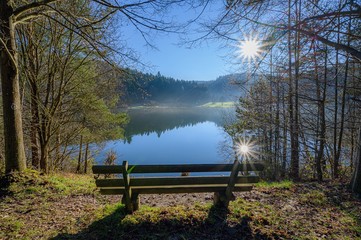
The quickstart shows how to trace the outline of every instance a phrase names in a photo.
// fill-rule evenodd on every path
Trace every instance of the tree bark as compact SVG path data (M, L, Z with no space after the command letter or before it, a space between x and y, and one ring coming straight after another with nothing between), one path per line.
M39 118L38 103L37 98L38 90L36 82L31 82L31 87L30 85L31 91L31 127L30 131L31 143L32 163L32 165L35 169L39 169L39 165L40 161L39 156L39 144L38 135L39 129L38 131L39 122Z
M37 51L36 47L33 42L29 39L27 50L23 49L23 55L27 54L30 56L26 59L23 59L27 74L30 90L30 97L31 119L30 135L31 141L31 155L32 165L34 169L39 169L40 165L40 159L39 148L40 150L39 141L39 135L38 137L39 129L39 102L40 102L39 95L39 91L37 79L39 72L39 68L37 65L38 60ZM33 30L33 25L29 25L27 29L30 36L36 33Z
M83 142L83 137L84 136L80 135L80 140L79 149L78 162L77 166L76 173L80 173L81 161L82 154Z
M24 147L22 123L22 115L19 86L19 78L17 64L17 52L15 38L15 27L13 13L13 9L11 6L11 1L0 1L0 59L1 79L3 106L4 132L5 144L5 157L6 173L14 171L22 171L26 169L26 160Z
M88 168L88 160L89 148L89 144L87 141L86 146L85 152L84 167L84 173L87 174Z
M361 194L361 129L360 127L358 134L358 138L356 142L356 146L355 155L354 160L355 158L354 166L354 170L351 182L351 188L352 192L356 193Z
M296 126L297 123L295 117L295 109L294 102L295 94L292 70L292 57L291 30L288 33L288 64L289 86L289 117L290 129L291 151L290 173L290 177L295 181L299 181L299 169L298 148L298 136ZM292 4L290 0L288 2L288 23L291 27L291 6Z

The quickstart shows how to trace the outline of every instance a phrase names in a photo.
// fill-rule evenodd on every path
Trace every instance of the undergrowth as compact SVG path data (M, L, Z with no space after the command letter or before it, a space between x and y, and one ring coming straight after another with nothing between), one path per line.
M2 176L0 180L1 185L0 220L0 239L361 239L360 217L361 205L359 200L355 199L345 189L344 185L330 184L307 183L297 184L289 181L277 182L264 182L258 183L254 191L237 194L236 200L231 203L228 210L215 208L210 201L206 204L196 203L188 207L181 204L172 206L162 207L142 205L139 210L132 214L126 214L124 207L120 202L120 197L112 198L101 196L97 193L92 175L60 174L43 175L35 171L26 171L25 173ZM159 196L158 201L162 201L162 196Z

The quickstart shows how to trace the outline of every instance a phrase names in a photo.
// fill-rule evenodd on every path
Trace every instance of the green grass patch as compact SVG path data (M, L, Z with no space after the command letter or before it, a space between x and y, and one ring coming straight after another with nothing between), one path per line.
M207 103L199 106L199 107L216 108L230 108L235 106L235 103L233 102L209 102Z
M73 194L91 194L94 192L95 188L95 180L89 175L67 174L51 174L53 175L49 175L47 179L50 186L53 187L56 191L61 192L66 195Z
M270 182L262 181L256 184L257 187L268 188L276 188L287 189L291 189L294 185L293 181L285 180L284 181L276 182Z
M300 203L305 204L310 204L312 205L321 207L327 204L327 198L324 192L323 192L319 190L312 190L309 192L300 194L299 197L299 199Z
M28 170L22 173L17 173L10 175L1 177L1 192L5 195L14 195L18 199L28 198L33 196L44 196L44 197L48 195L54 197L63 195L67 196L68 195L91 194L95 191L95 182L91 175L87 175L67 174L55 173L47 175L44 175L39 172L32 170Z
M19 234L25 225L25 223L20 219L16 219L10 216L3 216L0 220L1 229L0 234L0 239L15 239Z

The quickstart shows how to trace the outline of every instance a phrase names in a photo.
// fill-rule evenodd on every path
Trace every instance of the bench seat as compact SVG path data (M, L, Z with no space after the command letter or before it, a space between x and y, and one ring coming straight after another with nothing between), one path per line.
M191 193L214 192L221 192L226 190L227 186L226 184L219 184L217 185L211 184L207 185L198 185L200 186L193 185L189 185L167 186L144 186L132 187L132 193L143 194L149 194L170 193ZM120 187L105 187L100 189L100 193L106 195L117 195L125 193L125 189ZM239 192L252 190L253 185L246 185L243 184L234 186L233 191Z

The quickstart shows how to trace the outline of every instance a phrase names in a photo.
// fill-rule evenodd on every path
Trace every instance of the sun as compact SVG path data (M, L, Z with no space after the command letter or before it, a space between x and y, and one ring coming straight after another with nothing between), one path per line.
M253 39L254 40L247 40L241 43L240 48L241 53L247 58L252 58L258 56L260 51L260 46L258 41Z
M249 150L249 149L248 145L241 145L240 148L240 152L244 154L247 154Z
M257 57L259 57L262 51L261 47L262 49L261 42L256 38L258 37L250 37L243 40L239 40L237 45L238 51L237 50L238 57L248 61L255 60L256 60Z
M244 139L239 139L236 143L235 147L236 149L236 154L241 157L241 159L245 160L249 160L255 157L255 144L249 140L248 141Z

